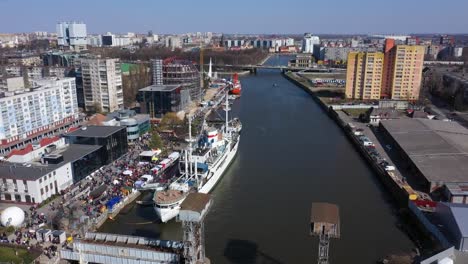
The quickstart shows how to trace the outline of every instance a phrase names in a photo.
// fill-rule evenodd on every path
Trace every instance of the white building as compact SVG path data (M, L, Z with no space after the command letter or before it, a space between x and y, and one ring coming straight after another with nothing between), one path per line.
M318 36L314 36L310 33L305 33L303 39L302 48L302 52L305 53L313 53L314 51L314 45L320 44L320 40Z
M130 37L126 35L121 35L123 36L113 34L109 32L104 35L102 35L102 40L101 42L102 46L107 46L116 47L123 46L127 46L131 44Z
M68 47L73 50L78 51L85 50L87 43L87 35L86 24L79 22L61 22L56 25L58 45L64 47Z
M30 203L37 204L64 190L96 170L103 165L99 160L100 150L101 146L87 145L65 145L63 139L51 139L47 138L42 140L35 145L29 145L24 149L12 152L10 159L15 159L22 163L12 162L4 162L0 163L0 201L7 201L21 203Z
M172 50L177 49L183 48L182 47L182 39L180 37L176 36L167 36L165 39L165 47L171 48Z
M101 47L102 45L102 35L88 35L87 42L88 45L96 47Z
M26 138L30 135L45 129L70 117L78 118L78 107L77 102L75 78L65 78L61 79L53 78L32 80L31 81L33 89L5 93L5 97L0 98L0 108L2 112L0 116L0 139L7 139L16 140Z
M122 80L121 67L119 59L84 58L79 58L76 62L82 70L83 89L85 100L85 107L87 111L93 110L95 111L112 112L123 108L123 97ZM96 109L97 106L100 109Z

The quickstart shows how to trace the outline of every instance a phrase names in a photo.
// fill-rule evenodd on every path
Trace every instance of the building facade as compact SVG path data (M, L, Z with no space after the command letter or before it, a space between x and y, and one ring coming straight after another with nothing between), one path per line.
M150 119L148 114L138 114L133 110L121 110L109 114L105 117L108 119L101 124L108 126L125 126L127 130L127 138L129 142L135 141L142 135L150 130Z
M48 79L33 80L33 88L26 92L22 93L5 93L6 97L0 98L0 107L1 111L0 120L0 139L15 140L28 137L29 134L33 134L68 118L78 118L78 110L75 81L74 78L65 78L61 79L53 78Z
M68 48L77 51L86 50L87 40L87 33L86 24L79 22L61 22L56 25L57 37L58 45L64 48Z
M101 146L100 155L104 164L109 164L128 152L127 131L126 127L120 126L86 126L80 128L65 135L64 136L69 144L75 144L90 145Z
M189 104L190 100L190 96L187 89L185 91L181 85L165 85L161 86L154 85L146 87L139 90L138 100L141 106L141 112L144 113L149 114L150 118L162 117L165 113L170 112L177 112L182 110Z
M318 36L314 36L310 33L305 33L303 38L302 45L302 52L305 53L313 53L314 51L314 45L320 44L320 40Z
M380 99L381 89L381 82L384 60L384 54L380 52L349 52L348 58L346 84L346 91L345 89L346 98L350 99L367 100L376 100Z
M425 50L423 46L409 45L397 45L389 49L389 50L386 54L386 59L388 59L385 64L386 69L385 71L385 75L382 81L383 92L381 97L388 97L392 99L414 101L419 99L419 96L422 79L422 74L424 59L424 54Z
M81 58L76 61L81 69L82 82L85 106L86 111L112 112L123 108L124 103L123 100L122 75L119 59L84 58Z
M151 61L152 77L153 81L153 85L163 85L163 60L161 59L152 59Z

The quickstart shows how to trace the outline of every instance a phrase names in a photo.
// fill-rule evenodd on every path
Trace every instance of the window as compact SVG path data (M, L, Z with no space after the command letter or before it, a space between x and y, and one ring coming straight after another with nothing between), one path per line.
M48 186L46 184L45 189L46 194L48 191Z
M44 191L42 187L40 190L41 195L45 194L44 193Z
M42 183L42 178L40 178L39 181L39 183Z

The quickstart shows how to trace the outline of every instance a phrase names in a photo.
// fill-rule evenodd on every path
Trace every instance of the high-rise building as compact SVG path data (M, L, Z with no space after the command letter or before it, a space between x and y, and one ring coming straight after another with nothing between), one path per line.
M81 70L83 90L85 104L85 108L87 111L112 112L123 108L124 103L123 100L122 77L119 59L85 58L81 58L76 60Z
M152 59L151 61L152 77L153 81L153 85L163 85L163 60L161 59Z
M58 45L62 47L67 47L73 50L78 51L85 50L87 43L87 35L86 24L79 22L61 22L57 24L56 29L57 33Z
M28 137L34 134L58 124L68 118L78 118L78 109L75 82L74 78L55 78L37 79L32 81L32 88L22 93L5 93L5 97L0 98L0 108L2 112L0 116L0 140L7 139L12 141Z
M318 36L314 36L310 33L305 33L303 39L302 48L302 52L305 53L313 53L314 51L314 45L320 44L320 40Z
M384 64L384 53L380 52L350 52L348 55L346 86L345 94L347 99L370 100L376 100L380 99L383 68Z
M419 99L419 95L422 78L422 74L425 50L424 46L411 45L413 46L405 45L396 45L386 51L384 73L385 75L382 80L382 97L399 100L409 100L413 101Z
M199 71L192 61L173 58L163 60L163 81L164 85L171 85L175 84L182 85L183 90L188 90L190 94L190 100L195 101L201 100L202 94L201 84L200 79L200 73Z

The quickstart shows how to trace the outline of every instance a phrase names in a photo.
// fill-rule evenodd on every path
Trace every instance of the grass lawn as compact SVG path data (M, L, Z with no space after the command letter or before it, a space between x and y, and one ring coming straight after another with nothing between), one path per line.
M30 263L34 261L38 256L37 254L31 253L26 249L21 248L17 248L16 251L18 251L18 255L15 254L15 248L11 247L7 247L1 246L0 249L0 262L5 263Z

